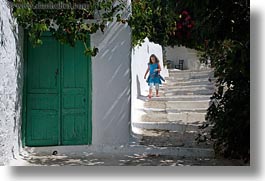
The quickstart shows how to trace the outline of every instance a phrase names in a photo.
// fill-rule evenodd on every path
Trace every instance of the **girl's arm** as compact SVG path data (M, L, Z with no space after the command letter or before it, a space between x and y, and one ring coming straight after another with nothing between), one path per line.
M159 63L158 64L158 69L155 70L158 72L162 71L161 70L161 67Z
M144 76L144 79L146 79L146 76L150 69L149 66L148 67Z

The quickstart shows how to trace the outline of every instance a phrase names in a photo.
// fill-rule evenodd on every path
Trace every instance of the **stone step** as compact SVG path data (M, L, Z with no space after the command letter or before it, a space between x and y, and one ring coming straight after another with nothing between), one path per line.
M197 144L199 143L195 140L198 136L197 132L186 132L182 133L174 131L157 130L147 129L140 129L141 134L138 134L139 144L148 146L165 147L176 147L195 148L199 148L210 149L213 147L213 143L209 141L203 143Z
M136 122L132 123L132 126L136 127L140 129L144 129L159 130L164 130L180 132L180 133L187 132L198 132L199 130L199 126L203 125L201 124L181 124L177 122Z
M161 109L163 108L143 108L143 111L146 113L167 113L166 109L165 108Z
M183 81L194 80L209 79L209 76L208 75L196 76L193 77L189 76L177 77L179 76L172 76L172 75L168 77L165 77L165 80L168 81L168 80L170 81L174 80L172 81Z
M184 110L193 109L208 109L209 105L209 100L207 101L170 101L166 102L166 108L169 109L186 109Z
M171 77L177 79L198 79L205 78L214 77L210 74L212 73L186 73L182 74L178 73L169 73L169 77Z
M159 101L148 101L144 103L144 105L145 109L156 110L154 109L161 110L167 110L165 111L172 110L183 110L181 111L187 110L185 111L194 110L207 110L209 106L209 100L204 100L200 101L165 101L167 102Z
M205 113L188 112L174 113L166 114L168 113L161 113L157 112L159 113L151 113L143 115L142 114L141 121L142 122L173 122L181 124L196 124L200 125L205 122Z
M168 69L168 72L171 73L177 73L181 74L186 73L207 73L208 72L209 73L214 71L214 69L200 70L186 70L172 69Z
M179 75L184 74L209 74L214 72L214 71L213 69L205 70L200 70L202 71L198 70L184 70L180 71L172 69L171 68L168 72L171 74L181 74Z
M204 88L208 89L212 89L215 87L211 84L205 84L207 85L200 84L202 85L171 85L163 86L159 89L162 90L163 90L167 91L165 90L180 89L178 90L185 89L206 89Z
M202 91L207 90L213 93L214 89L214 87L209 87L203 86L201 87L187 88L188 87L184 88L185 87L181 88L164 88L160 91L166 94L167 93L175 92L180 91L191 91L189 92L194 91L194 92L197 91Z
M185 108L177 108L179 109L174 108L170 109L172 108L143 108L142 110L146 113L181 113L183 112L188 113L192 112L199 113L206 113L207 111L207 109L205 108L195 108L191 109Z
M161 109L165 109L166 107L166 102L164 101L149 101L149 100L145 102L144 105L145 108L152 108Z
M169 92L165 92L165 95L166 97L170 96L183 95L209 95L209 96L213 94L214 92L214 90L206 90L208 89L202 90L190 90L186 89L188 90L182 89L184 90L177 90Z
M201 126L204 122L205 124L205 113L199 113L185 112L182 112L178 113L173 113L169 114L163 113L151 113L143 115L140 122L133 122L132 125L140 129L145 129L164 130L182 132L190 131L197 132L199 131L199 126Z
M172 79L173 78L169 79L164 83L162 84L166 87L167 86L183 86L187 85L185 86L192 85L212 85L214 84L213 80L211 83L208 78L204 79L189 79L183 80L185 79L180 80Z
M192 108L194 109L188 108L181 108L177 109L175 108L169 109L171 108L166 108L165 112L170 114L173 113L206 113L207 111L207 109L203 108Z
M163 97L165 96L157 97L153 97L150 99L148 99L148 98L144 96L140 96L139 99L146 101L164 101L162 102L167 101L193 101L206 100L210 100L211 95L174 95L176 96L171 96Z

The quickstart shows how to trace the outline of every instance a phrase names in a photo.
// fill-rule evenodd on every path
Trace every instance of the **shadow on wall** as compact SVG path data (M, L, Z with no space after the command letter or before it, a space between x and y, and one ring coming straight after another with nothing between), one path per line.
M21 27L19 27L18 30L15 35L17 53L16 54L16 69L18 70L17 79L17 91L15 109L16 115L15 122L15 126L16 124L17 128L14 127L14 133L16 129L17 130L18 130L18 139L19 149L23 146L21 145L22 137L22 130L21 132L22 126L22 118L23 104L22 99L23 95L24 75L24 59L23 54L24 46L23 48L24 40L24 29Z
M131 79L130 60L131 50L130 30L128 25L114 23L110 23L103 35L100 31L92 37L94 45L99 48L99 52L92 62L93 80L93 143L102 144L116 144L127 143L129 138L130 106L130 87Z

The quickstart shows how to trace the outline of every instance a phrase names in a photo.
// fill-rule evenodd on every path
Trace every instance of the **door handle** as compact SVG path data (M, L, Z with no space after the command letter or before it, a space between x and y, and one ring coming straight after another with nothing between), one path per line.
M58 67L55 72L55 86L57 86L57 76L59 73Z
M58 75L59 72L58 67L55 72L55 75Z

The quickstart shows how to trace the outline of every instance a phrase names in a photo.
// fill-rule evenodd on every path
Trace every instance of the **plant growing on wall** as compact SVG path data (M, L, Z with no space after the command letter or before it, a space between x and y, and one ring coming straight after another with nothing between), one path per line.
M91 48L86 45L87 39L87 34L92 34L100 30L104 32L107 21L115 21L125 23L125 21L121 18L126 6L122 0L102 0L100 1L94 0L23 0L14 0L13 7L13 13L20 25L28 31L29 38L34 45L38 45L42 44L41 36L43 32L50 31L55 38L62 43L71 44L69 45L74 46L76 41L80 41L84 42L85 50L85 54L95 56L98 51L96 47Z

